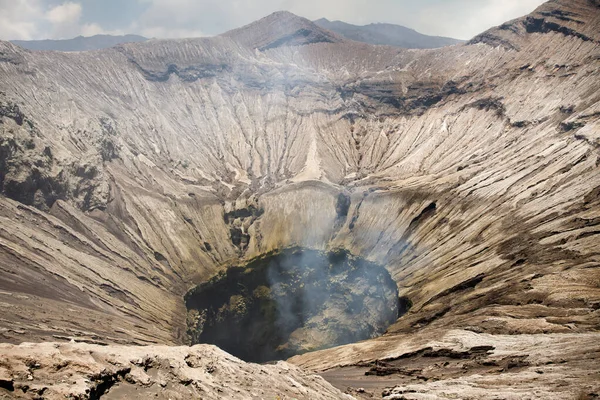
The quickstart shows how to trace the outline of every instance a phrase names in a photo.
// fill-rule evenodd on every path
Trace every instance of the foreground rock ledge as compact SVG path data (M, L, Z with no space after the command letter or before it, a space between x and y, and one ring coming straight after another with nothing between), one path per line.
M288 362L318 372L329 382L359 399L382 398L386 400L504 399L509 400L535 399L588 400L600 398L600 333L494 335L463 330L424 329L417 335L386 336L371 340L293 357Z
M148 399L152 398L169 399L313 399L352 399L325 381L322 377L308 373L283 361L271 366L246 363L210 345L198 345L190 347L147 346L104 346L80 343L49 343L31 344L27 343L19 345L0 345L0 399L24 398L29 399Z
M380 338L294 357L287 362L265 365L246 363L211 345L198 345L191 347L98 345L83 343L48 343L12 345L0 344L0 399L166 399L377 399L434 400L459 399L595 399L600 393L600 333L568 334L490 335L463 330L425 330L420 336L409 335Z

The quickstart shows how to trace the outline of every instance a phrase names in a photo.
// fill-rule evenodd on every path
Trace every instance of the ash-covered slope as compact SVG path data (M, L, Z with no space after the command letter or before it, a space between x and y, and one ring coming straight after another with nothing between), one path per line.
M535 367L544 362L535 335L573 335L565 349L570 355L554 374L576 369L577 338L597 337L600 324L599 214L600 48L598 41L600 5L591 0L549 2L530 16L511 22L512 29L492 29L468 45L432 50L408 50L346 41L290 14L278 14L217 38L146 42L86 53L34 53L0 41L0 251L1 339L9 342L63 340L127 344L180 344L186 341L186 312L182 298L188 289L226 267L271 251L298 245L319 250L341 248L387 268L397 285L405 307L412 306L381 338L293 359L315 370L403 356L409 340L439 340L452 329L469 341L474 330L478 342L515 344L523 361L515 371L526 396L536 392ZM563 387L560 379L545 381L552 391L569 398L575 387L597 394L598 357L589 359L586 375L578 374ZM480 371L486 378L467 382L480 396L500 382L497 369L479 370L468 364L457 371ZM542 19L542 29L528 29L528 18ZM402 368L393 377L403 382Z
M323 28L331 31L351 40L377 45L387 45L411 49L424 49L437 48L459 44L465 42L460 40L446 37L432 36L422 34L412 29L399 25L384 23L374 23L362 26L355 25L340 21L331 21L324 18L314 21L314 23Z

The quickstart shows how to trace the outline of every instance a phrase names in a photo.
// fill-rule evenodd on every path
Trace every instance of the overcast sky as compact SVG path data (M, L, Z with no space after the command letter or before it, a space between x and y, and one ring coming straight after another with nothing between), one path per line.
M403 25L426 34L468 39L489 28L514 18L527 14L545 1L543 0L303 0L71 0L0 0L0 40L27 39L57 39L70 38L80 35L89 36L101 33L117 34L136 33L149 37L170 38L205 36L215 35L251 22L275 11L286 10L312 20L324 17L356 24L367 24L373 22L385 22Z

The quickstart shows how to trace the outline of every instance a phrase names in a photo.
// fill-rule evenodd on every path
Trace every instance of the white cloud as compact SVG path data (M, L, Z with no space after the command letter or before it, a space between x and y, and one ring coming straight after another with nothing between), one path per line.
M45 17L51 25L51 37L60 39L71 38L80 34L81 30L80 20L82 15L82 8L81 4L72 2L67 2L54 7L47 11Z
M83 8L81 3L69 1L48 8L42 0L0 0L0 40L27 40L53 38L51 39L61 39L72 38L79 35L88 36L99 34L108 34L119 35L125 33L121 30L106 31L99 23L82 23Z
M203 36L203 31L207 29L210 30L211 21L215 22L220 21L223 16L221 6L218 0L203 0L199 1L191 0L139 0L150 5L138 19L133 28L139 33L148 37L171 38L192 37Z
M46 14L46 18L52 23L56 25L69 24L78 23L81 17L82 13L82 7L80 3L67 2L60 5L54 7L49 10Z
M5 39L22 39L26 40L36 37L39 27L37 22L43 15L42 7L38 0L0 0L0 38Z

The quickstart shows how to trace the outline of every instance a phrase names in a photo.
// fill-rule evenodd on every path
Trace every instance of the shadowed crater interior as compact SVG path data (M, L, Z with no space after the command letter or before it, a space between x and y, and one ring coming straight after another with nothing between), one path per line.
M398 290L396 284L384 267L355 256L344 250L325 252L300 248L293 248L269 253L250 261L246 265L232 267L189 291L185 298L188 314L188 333L193 344L204 343L214 344L226 351L246 361L261 362L285 358L306 352L380 336L399 316Z

